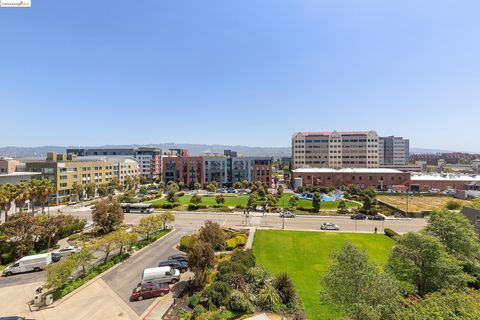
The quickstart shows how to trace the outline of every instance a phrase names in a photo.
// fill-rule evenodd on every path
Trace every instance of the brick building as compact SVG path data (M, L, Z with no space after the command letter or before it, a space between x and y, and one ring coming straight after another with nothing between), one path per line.
M296 188L298 185L307 186L325 186L338 187L352 185L357 185L362 188L372 187L381 190L395 188L395 186L404 186L408 187L410 184L410 173L392 169L378 168L346 168L337 170L329 168L300 168L292 171L292 183Z
M162 159L163 165L163 180L166 184L170 181L174 181L178 183L183 182L187 188L194 189L194 186L197 182L201 184L201 188L204 188L205 183L204 178L204 161L203 157L199 156L185 156L181 157L165 157Z

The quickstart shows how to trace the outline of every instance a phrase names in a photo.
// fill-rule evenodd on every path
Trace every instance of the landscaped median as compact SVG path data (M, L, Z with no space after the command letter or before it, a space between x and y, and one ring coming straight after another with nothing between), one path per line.
M163 229L149 234L148 237L140 240L128 242L128 234L123 230L115 231L106 235L102 238L95 240L98 242L90 247L86 247L78 253L74 254L59 262L49 265L46 269L47 280L45 287L50 289L55 301L60 299L99 275L105 272L117 264L129 258L134 251L142 248L158 240L170 232L170 229ZM97 260L97 264L90 262L96 258L93 254L92 249L103 252L105 256L101 261ZM113 252L117 253L112 256ZM99 246L103 246L102 250Z

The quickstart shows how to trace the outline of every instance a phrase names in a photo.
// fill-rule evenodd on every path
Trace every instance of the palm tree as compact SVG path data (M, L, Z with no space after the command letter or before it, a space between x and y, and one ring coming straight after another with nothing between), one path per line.
M40 200L42 208L42 213L46 212L45 211L45 202L47 202L51 194L55 191L55 187L51 181L52 180L46 179L41 179L38 188L38 199Z
M40 180L36 179L29 179L27 183L27 192L28 198L30 202L32 211L32 216L34 215L34 211L35 203L37 200L39 196L39 190Z
M16 188L12 184L6 183L8 184L5 184L0 187L1 189L0 194L2 195L0 200L0 204L1 208L5 211L5 223L8 219L8 213L11 208L12 203L15 199Z
M28 198L28 189L26 184L22 182L16 186L15 200L14 201L16 208L19 209L19 212L22 212L24 206Z

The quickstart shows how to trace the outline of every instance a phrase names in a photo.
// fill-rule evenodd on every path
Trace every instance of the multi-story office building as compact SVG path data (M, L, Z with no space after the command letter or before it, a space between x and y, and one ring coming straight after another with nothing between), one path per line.
M130 156L135 158L139 164L139 173L144 176L150 179L154 179L160 177L161 173L161 164L162 150L154 147L140 147L136 148L67 148L67 154L74 154L78 156Z
M193 189L196 182L200 183L201 187L204 188L204 162L203 157L197 156L187 156L185 157L163 157L162 161L163 163L163 180L166 184L170 181L174 181L178 183L183 182L186 188Z
M294 133L292 139L292 169L305 167L322 168L375 168L379 167L379 156L378 135L375 131L359 132L302 132Z
M76 155L72 154L59 154L51 152L47 154L46 160L26 161L26 172L40 172L42 178L50 179L56 187L56 191L51 197L57 204L63 201L73 200L72 189L74 183L85 185L92 182L96 185L107 183L116 176L123 181L126 175L134 176L138 174L134 160L124 161L101 159L78 159Z
M385 167L393 167L397 166L401 167L407 165L409 162L410 153L409 155L409 140L401 137L387 136L389 137L379 137L379 160L380 166Z

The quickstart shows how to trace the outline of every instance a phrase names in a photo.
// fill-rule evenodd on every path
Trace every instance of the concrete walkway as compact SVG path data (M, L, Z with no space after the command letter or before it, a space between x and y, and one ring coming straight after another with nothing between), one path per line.
M252 249L254 240L255 233L257 228L255 227L250 227L249 229L249 233L245 247L245 250L250 249Z

